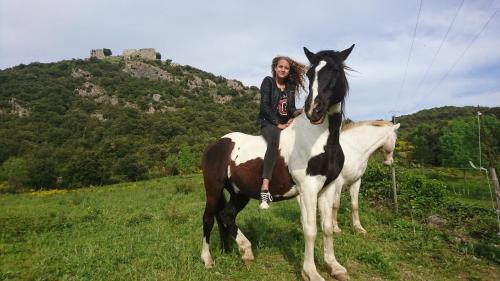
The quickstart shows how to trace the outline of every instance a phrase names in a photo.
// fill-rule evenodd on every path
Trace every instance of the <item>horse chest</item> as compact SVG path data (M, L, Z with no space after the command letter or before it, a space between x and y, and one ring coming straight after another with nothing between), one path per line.
M342 148L338 142L328 142L324 146L324 152L321 153L312 157L308 160L307 165L306 174L310 176L316 176L318 175L326 177L323 187L331 183L340 173L344 164L344 156Z

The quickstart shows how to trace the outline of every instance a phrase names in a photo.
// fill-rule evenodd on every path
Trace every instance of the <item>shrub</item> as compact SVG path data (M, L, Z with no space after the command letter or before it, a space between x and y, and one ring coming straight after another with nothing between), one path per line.
M195 173L198 169L198 161L194 154L191 150L189 146L183 145L177 154L168 156L165 162L167 169L171 175L177 175L182 174L180 175Z
M127 154L122 158L118 159L114 167L114 174L122 176L126 180L130 180L135 181L140 180L146 178L147 168L139 159L135 154Z
M29 175L28 184L30 187L39 188L52 188L56 187L57 179L57 168L56 161L54 157L54 152L51 148L47 148L37 147L33 152L29 153L26 159L28 175Z
M404 214L418 216L422 218L427 215L441 208L444 204L447 193L447 187L442 181L429 179L401 166L396 167L397 188L399 208ZM392 182L390 168L385 167L378 162L370 161L367 169L363 178L361 189L365 196L376 202L381 202L386 205L392 203L393 194L392 193Z
M0 168L0 181L7 181L8 186L2 190L9 192L14 192L19 191L27 187L29 179L28 176L28 172L26 162L23 158L17 157L12 157L5 161Z
M110 175L101 158L96 152L83 151L74 153L68 164L63 169L62 176L64 185L70 187L80 187L92 185L101 185L109 182Z

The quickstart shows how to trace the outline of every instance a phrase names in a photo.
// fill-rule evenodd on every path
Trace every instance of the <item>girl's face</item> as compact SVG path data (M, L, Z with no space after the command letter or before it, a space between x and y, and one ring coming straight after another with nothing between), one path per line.
M286 79L284 78L288 77L290 69L290 65L287 60L283 59L279 60L274 70L275 70L277 78Z

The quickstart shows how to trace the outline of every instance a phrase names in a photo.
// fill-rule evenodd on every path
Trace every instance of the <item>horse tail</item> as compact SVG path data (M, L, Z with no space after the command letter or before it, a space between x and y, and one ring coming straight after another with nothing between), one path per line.
M225 249L228 250L229 244L229 235L228 228L223 223L220 214L226 204L226 202L223 191L228 182L228 166L230 162L230 156L235 143L230 138L222 138L207 147L203 155L202 162L202 166L206 196L206 202L205 211L203 217L203 227L204 237L208 244L210 237L210 233L214 223L214 217L216 217L219 226L220 236Z

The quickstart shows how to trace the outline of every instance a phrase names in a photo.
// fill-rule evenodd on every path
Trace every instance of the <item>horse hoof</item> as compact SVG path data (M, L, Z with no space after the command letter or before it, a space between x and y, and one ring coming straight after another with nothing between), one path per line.
M244 250L240 250L241 258L245 265L247 265L254 261L254 259L255 259L252 251L250 247L248 249Z
M246 257L242 258L242 262L243 261L245 265L247 265L251 264L254 260L253 254L251 257Z
M333 229L333 233L340 234L342 230L337 226L336 225Z
M203 258L203 261L206 269L208 269L213 268L214 264L214 262L212 258Z
M205 263L205 267L206 269L210 269L213 268L214 264L213 262L209 263Z
M360 227L355 227L355 231L358 233L363 235L364 236L368 235L367 234L367 232L363 227L359 226Z
M315 274L317 275L312 277L312 278L309 276L303 271L301 273L303 280L308 281L325 281L324 277L323 279L319 274Z
M337 280L341 281L345 281L349 280L349 277L347 273L341 273L339 274L335 274L333 277Z

